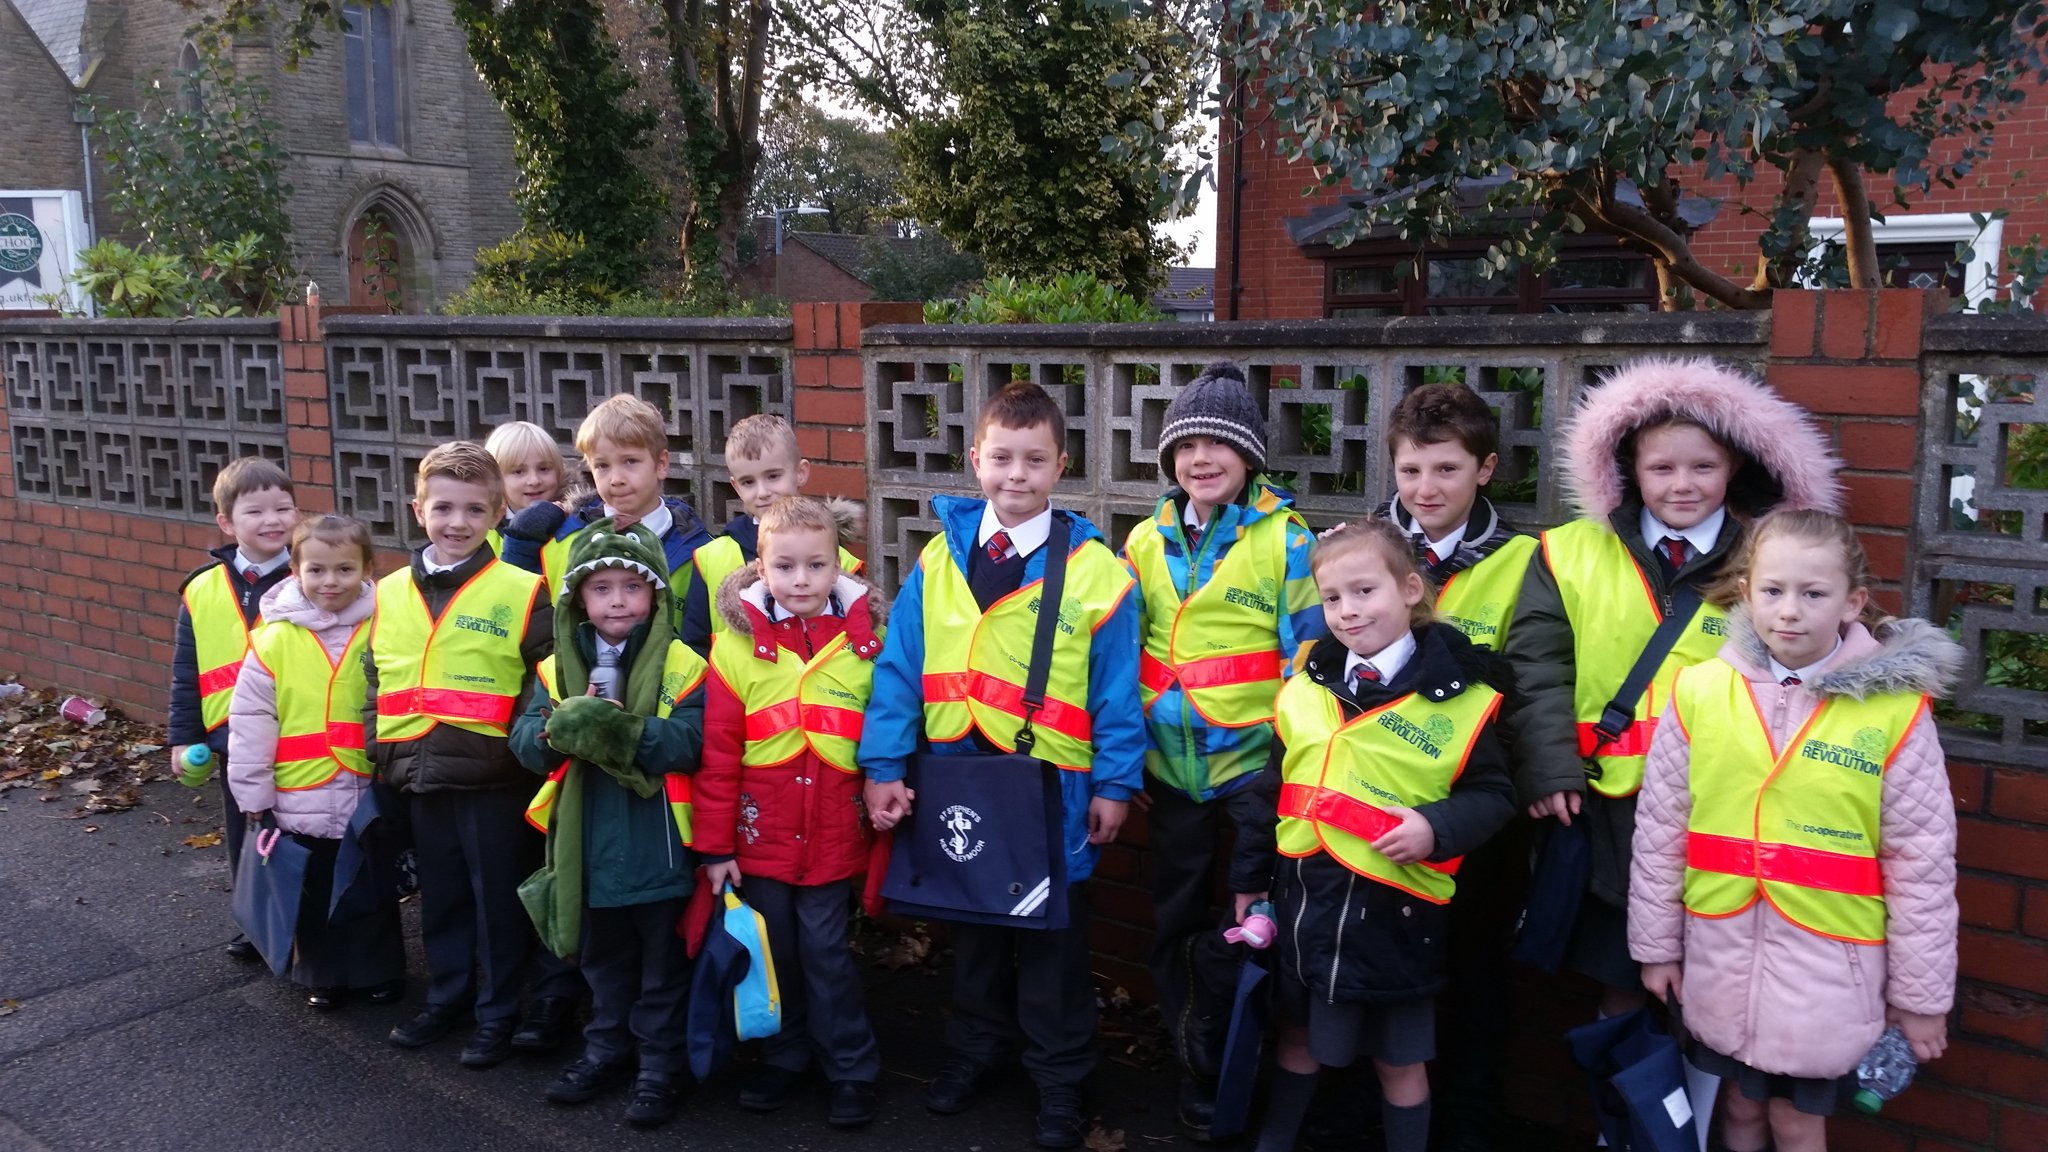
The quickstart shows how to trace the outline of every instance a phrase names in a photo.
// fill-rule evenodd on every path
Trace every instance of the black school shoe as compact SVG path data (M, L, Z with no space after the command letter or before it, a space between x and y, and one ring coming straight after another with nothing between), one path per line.
M755 1112L770 1112L778 1110L786 1104L796 1088L801 1077L800 1073L776 1066L763 1064L747 1077L737 1100L743 1109Z
M828 1123L835 1128L858 1128L868 1124L874 1119L876 1096L875 1085L871 1082L849 1081L834 1081L830 1087Z
M564 1106L582 1104L623 1083L631 1073L632 1061L625 1059L604 1062L584 1055L565 1067L555 1082L546 1089L544 1098L551 1103Z
M675 1075L659 1072L641 1071L637 1077L633 1087L633 1092L625 1115L629 1123L638 1128L655 1128L664 1125L674 1117L681 1094L681 1078Z
M1085 1123L1078 1089L1062 1086L1041 1089L1034 1142L1040 1148L1067 1149L1078 1147L1083 1143Z
M954 1115L965 1111L971 1104L979 1086L988 1071L983 1065L965 1056L955 1054L949 1055L939 1074L929 1086L924 1098L925 1108L940 1115Z
M331 1011L341 1007L347 990L337 987L317 987L308 989L305 999L308 1005L318 1011Z
M419 1048L437 1041L452 1031L461 1015L459 1010L431 1005L410 1020L392 1029L388 1038L392 1045L406 1048Z
M407 987L402 977L370 987L364 991L364 998L369 1004L381 1005L395 1003L403 999Z
M1209 1143L1213 1141L1212 1131L1215 1103L1214 1086L1185 1074L1181 1079L1177 1104L1177 1118L1187 1136L1197 1143Z
M545 1052L554 1050L566 1039L573 1012L573 1003L569 997L550 996L537 998L522 1015L518 1029L511 1038L511 1044L514 1049L525 1052Z
M226 954L236 960L244 962L258 962L261 958L255 945L244 935L238 932L235 936L225 947Z
M511 1017L481 1023L462 1050L459 1058L462 1065L476 1069L491 1068L509 1059L513 1052L513 1035L518 1023Z

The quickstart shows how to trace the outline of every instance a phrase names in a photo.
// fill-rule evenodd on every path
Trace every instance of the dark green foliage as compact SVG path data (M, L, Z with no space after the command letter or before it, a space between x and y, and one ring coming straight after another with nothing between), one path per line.
M808 204L825 209L821 216L790 216L785 227L797 231L809 222L822 221L823 231L867 235L890 230L899 211L898 156L886 133L851 118L832 115L792 94L784 93L769 106L762 127L762 149L749 206L750 215L768 215L779 209Z
M786 305L771 299L742 301L721 292L710 298L669 299L634 289L615 290L604 277L603 268L580 238L552 234L536 235L523 230L501 244L478 251L475 274L464 291L448 299L442 308L449 315L550 315L636 317L786 314Z
M277 302L269 282L275 268L259 263L262 243L253 233L234 239L207 244L191 255L161 251L138 251L107 238L82 251L70 281L93 299L101 317L225 317L274 311Z
M289 155L276 140L280 127L268 115L269 92L261 84L236 76L230 64L212 52L204 52L196 72L151 80L139 108L113 108L88 96L98 118L95 130L109 178L103 191L108 207L142 238L127 275L140 275L141 266L203 270L230 259L243 272L218 307L254 312L273 311L293 279L289 186L283 178ZM111 263L100 268L103 273L121 264L115 247L102 250Z
M963 253L937 232L924 232L907 244L893 244L880 237L870 238L866 253L869 264L864 278L877 300L926 301L952 298L965 285L981 280L985 273L981 262Z
M637 286L647 268L646 245L661 221L661 195L635 160L656 121L652 111L629 102L632 84L605 32L600 8L589 0L451 0L478 73L511 122L521 179L516 195L528 230L583 238L578 271L612 293Z
M926 323L980 324L1050 324L1129 323L1166 320L1148 301L1123 292L1088 271L1040 281L1021 281L1005 276L993 276L964 300L935 300L925 305Z

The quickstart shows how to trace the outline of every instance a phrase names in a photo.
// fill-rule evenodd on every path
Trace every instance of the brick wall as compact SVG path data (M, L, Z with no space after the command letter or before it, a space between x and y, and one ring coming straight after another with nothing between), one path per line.
M793 332L794 421L802 455L810 461L810 488L819 494L841 496L863 503L867 497L867 413L863 391L863 364L860 352L862 331L875 325L921 323L923 311L918 303L861 301L857 302L798 302L791 305Z

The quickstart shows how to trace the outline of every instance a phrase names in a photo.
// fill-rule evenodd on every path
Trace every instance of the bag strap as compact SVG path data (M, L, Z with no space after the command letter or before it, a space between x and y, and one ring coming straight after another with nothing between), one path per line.
M1615 695L1604 708L1600 720L1593 725L1598 741L1586 758L1589 778L1598 779L1601 771L1595 759L1606 746L1620 739L1635 723L1635 706L1701 605L1701 594L1695 586L1688 584L1680 587L1673 597L1671 611L1664 616Z
M1053 645L1062 598L1071 527L1065 513L1053 511L1052 524L1045 546L1047 553L1041 588L1041 597L1023 698L1024 721L1016 739L1017 752L1028 754L1035 744L1033 720L1045 704Z

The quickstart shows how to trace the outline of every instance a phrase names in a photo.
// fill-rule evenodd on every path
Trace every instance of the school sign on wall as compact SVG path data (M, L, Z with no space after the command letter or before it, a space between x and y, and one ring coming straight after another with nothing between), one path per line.
M0 310L45 309L53 306L52 297L62 298L61 307L83 311L90 307L67 281L78 265L78 252L86 243L82 196L76 191L0 189Z

